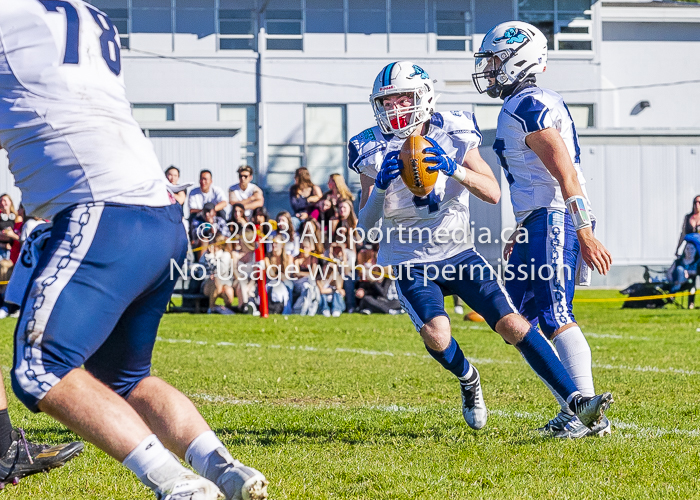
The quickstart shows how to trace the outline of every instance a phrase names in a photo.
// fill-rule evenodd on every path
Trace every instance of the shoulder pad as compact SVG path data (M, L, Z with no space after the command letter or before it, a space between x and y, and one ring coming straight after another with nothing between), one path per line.
M539 92L529 92L529 88L528 91L524 91L516 96L513 100L509 102L509 106L504 107L504 112L518 122L522 128L523 132L529 133L544 129L548 127L547 120L547 116L549 112L549 108L540 98L542 93L537 89L533 89Z

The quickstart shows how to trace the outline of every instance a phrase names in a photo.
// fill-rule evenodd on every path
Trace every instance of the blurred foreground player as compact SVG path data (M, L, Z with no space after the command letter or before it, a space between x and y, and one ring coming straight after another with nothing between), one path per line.
M575 126L565 102L559 94L536 86L535 74L544 72L547 62L547 39L536 27L522 22L513 21L497 25L485 35L481 48L475 56L476 71L472 77L479 92L504 101L498 120L496 137L493 148L498 156L510 186L511 199L519 231L528 237L512 236L504 251L504 257L513 271L506 275L506 289L521 313L534 325L539 324L542 331L553 343L563 364L583 396L594 396L591 350L573 315L572 304L576 284L589 284L591 267L604 275L608 272L612 260L609 252L595 237L593 232L595 221L585 189L585 180L579 164L580 150ZM559 401L562 411L540 430L556 433L569 426L575 417L564 400L553 390ZM576 438L591 434L602 435L610 433L610 422L605 417L589 429L579 427ZM541 271L523 279L520 273L514 277L519 266L532 264Z
M469 235L469 193L488 203L497 203L500 198L500 188L490 168L478 153L481 137L472 114L463 110L436 114L433 82L422 68L408 61L400 61L388 65L377 76L370 99L378 125L353 137L349 144L349 167L361 174L362 196L359 224L366 231L381 220L382 238L377 262L383 266L392 265L402 306L408 312L430 355L459 379L462 395L462 413L467 424L474 429L485 427L487 411L482 394L479 372L467 360L451 333L449 318L444 308L444 295L458 295L474 310L485 318L491 328L519 350L536 373L565 399L579 426L599 421L613 398L609 393L583 398L549 344L517 311L489 264L476 251ZM405 140L412 135L423 135L433 146L423 151L434 154L423 161L435 164L427 169L439 172L435 186L428 196L421 198L413 195L404 182L396 180L403 166L398 154ZM564 438L573 437L568 428L554 436ZM426 232L431 235L443 234L442 238L423 238Z
M23 303L15 335L15 357L11 383L17 396L31 411L44 411L131 469L162 500L266 499L265 476L233 459L189 400L172 386L149 374L157 328L175 284L168 274L171 260L182 264L187 248L181 208L168 191L153 149L132 117L122 80L118 32L106 15L80 0L0 0L0 145L9 152L10 166L28 213L53 219L51 234L33 272ZM171 451L191 465L200 475L184 467Z

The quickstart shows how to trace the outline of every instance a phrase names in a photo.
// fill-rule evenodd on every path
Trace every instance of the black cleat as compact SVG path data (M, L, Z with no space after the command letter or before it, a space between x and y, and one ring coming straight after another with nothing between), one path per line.
M0 489L9 484L16 485L21 478L60 467L83 451L84 446L83 442L74 442L56 445L38 444L27 441L23 430L18 428L12 431L13 442L4 456L0 457Z

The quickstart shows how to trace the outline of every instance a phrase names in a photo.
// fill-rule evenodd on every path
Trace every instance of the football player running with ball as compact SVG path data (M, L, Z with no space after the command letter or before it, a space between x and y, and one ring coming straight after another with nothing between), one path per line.
M475 251L471 237L453 237L469 229L469 192L489 203L496 204L501 196L499 186L489 167L477 152L481 137L473 115L469 112L436 113L433 82L422 68L406 60L387 65L376 78L370 100L378 125L355 136L349 141L349 166L361 175L362 191L360 227L367 231L381 221L381 240L378 258L379 265L392 265L401 302L421 336L430 355L460 380L464 420L474 429L483 429L487 420L487 411L482 394L479 373L467 360L451 333L450 322L444 308L444 295L458 295L488 322L489 326L520 351L534 371L567 402L568 407L576 416L556 437L574 437L575 432L599 421L613 398L609 393L591 397L583 397L545 338L520 315L487 262ZM403 143L411 135L422 135L433 145L425 151L434 155L424 160L433 164L428 169L439 172L435 186L428 196L420 198L413 195L402 180L397 180L404 166L398 155Z
M485 37L476 58L476 71L472 76L478 92L505 100L498 121L494 147L509 183L512 203L519 231L527 238L512 236L504 251L504 257L512 269L533 263L536 269L548 268L546 272L535 273L527 279L510 279L506 272L506 289L521 313L533 324L538 323L543 332L553 343L564 366L583 396L594 396L591 350L572 313L572 302L575 284L588 284L591 267L603 275L608 272L612 261L610 253L593 235L595 222L584 186L585 182L579 163L580 151L575 126L565 102L559 94L536 86L535 74L544 72L547 61L547 39L535 26L515 21L498 24ZM539 430L556 433L564 429L575 417L565 399L558 397L562 412ZM604 417L589 430L581 428L576 437L590 434L602 435L610 433L610 422Z
M118 32L105 14L81 0L0 1L0 144L8 153L11 168L28 214L52 219L53 227L30 279L15 332L15 351L12 384L15 394L31 411L47 413L130 469L161 500L259 500L267 497L267 481L261 473L234 460L191 402L177 389L150 374L152 353L160 320L176 284L170 273L171 262L183 263L187 250L187 239L182 222L182 209L170 193L153 148L133 118L124 87ZM197 473L186 468L174 455L186 460Z

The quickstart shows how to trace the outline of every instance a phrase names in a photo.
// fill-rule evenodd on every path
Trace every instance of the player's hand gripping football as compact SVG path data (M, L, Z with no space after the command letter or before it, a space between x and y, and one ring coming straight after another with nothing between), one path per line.
M389 187L390 183L399 176L403 167L403 162L399 159L400 151L393 151L386 155L382 164L381 168L376 177L375 181L375 185L378 189L385 190Z
M606 275L610 268L612 261L611 253L603 246L601 242L596 239L590 227L578 230L578 238L580 243L581 253L582 257L588 266L597 270L602 275Z
M433 139L429 137L425 137L433 146L424 150L424 153L430 153L437 156L431 157L426 157L423 161L427 163L435 163L435 165L427 167L427 171L441 171L450 176L454 175L458 168L458 164L453 159L449 157L441 146Z

